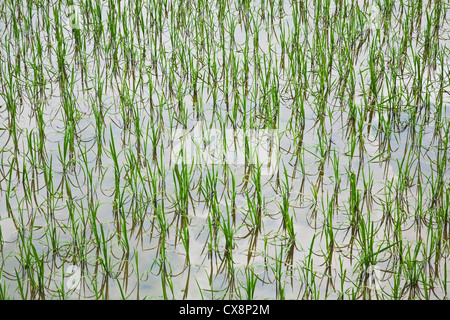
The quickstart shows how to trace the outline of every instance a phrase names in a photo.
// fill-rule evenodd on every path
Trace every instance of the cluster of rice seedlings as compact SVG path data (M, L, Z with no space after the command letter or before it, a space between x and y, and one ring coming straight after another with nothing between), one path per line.
M48 0L4 0L0 5L0 278L0 299L263 299L447 299L450 218L449 139L450 127L449 96L450 52L448 48L449 6L445 1L343 0L291 1L259 0L196 1L174 0Z

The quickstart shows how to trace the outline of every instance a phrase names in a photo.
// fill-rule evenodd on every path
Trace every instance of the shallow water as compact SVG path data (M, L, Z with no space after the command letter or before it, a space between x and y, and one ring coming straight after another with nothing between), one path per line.
M352 51L355 91L353 103L346 90L341 98L339 85L339 58L347 59L337 43L339 31L335 35L331 71L319 67L330 58L320 55L314 25L315 2L308 6L309 23L300 22L299 47L287 46L306 57L306 77L298 70L293 78L288 54L282 56L281 26L290 37L294 29L293 10L290 2L283 2L284 16L273 21L261 18L261 3L251 2L260 27L258 48L255 52L253 26L248 43L248 96L244 90L246 25L235 21L234 46L230 47L230 23L240 15L237 1L225 18L225 60L220 46L212 42L209 53L198 48L194 35L185 36L185 28L172 28L169 8L160 37L150 26L154 7L151 1L142 8L149 32L136 36L136 16L126 20L130 31L126 43L139 54L135 68L126 73L128 49L114 39L119 51L118 68L114 75L110 63L113 55L102 48L97 59L93 32L82 26L86 41L86 67L82 70L75 60L73 34L69 24L64 25L66 71L73 72L67 84L74 102L75 120L69 122L59 85L55 35L48 41L46 29L41 27L45 10L32 7L32 43L15 42L9 19L12 13L9 7L0 19L2 33L0 69L5 76L12 71L7 44L21 53L20 71L12 77L12 85L2 79L0 148L0 221L2 240L0 282L10 297L21 298L17 278L21 280L26 299L51 298L87 299L109 298L152 299L246 298L246 272L252 268L257 276L254 299L340 298L377 298L373 286L357 284L363 268L358 265L365 253L360 227L352 222L354 194L359 194L357 220L374 222L374 251L389 247L377 255L376 274L383 292L378 298L393 298L395 284L400 288L400 298L446 298L444 279L449 251L448 222L443 215L449 204L448 150L443 147L450 114L448 91L442 92L443 107L437 106L437 92L431 92L429 104L420 109L411 98L411 79L416 78L414 65L408 63L395 83L404 90L394 107L383 101L393 89L383 80L374 113L370 115L371 105L365 102L370 81L370 42L385 56L384 67L390 68L388 42L376 42L370 34L360 52ZM175 128L188 133L203 119L204 132L213 127L218 138L224 131L241 134L254 122L269 130L272 115L276 113L277 165L273 174L259 175L241 162L193 165L185 194L175 173L186 165L175 166L174 151L180 146L174 138ZM40 137L35 92L25 84L34 80L33 64L24 57L33 57L37 36L45 46L53 46L49 51L43 50L43 75L46 80L40 106L45 137ZM205 11L212 19L202 40L220 41L216 4ZM448 17L443 13L440 31L444 76L449 72L447 41ZM11 112L6 106L8 90L12 90L17 106L15 117L17 149L9 129ZM295 247L291 246L281 210L285 193L295 236ZM81 268L80 284L74 292L66 292L69 265ZM180 56L189 50L199 74L196 97L189 81L193 76L192 66ZM104 83L102 100L103 124L99 126L94 111L98 106L98 80ZM295 99L295 80L300 82L305 122L297 114L299 98ZM233 76L232 55L236 58L236 85L232 76L224 90L223 64ZM413 42L404 55L409 58L424 50L419 41ZM234 232L231 259L225 229L229 220ZM427 272L414 286L408 276L423 267ZM190 29L203 18L194 10L188 16ZM188 248L179 237L185 224L190 236ZM260 210L260 227L252 222L252 207ZM101 3L102 18L105 25L110 6ZM217 87L211 74L214 60L218 70ZM325 76L325 89L329 92L324 102L320 79ZM102 227L105 241L96 242L95 235ZM29 251L31 261L25 261L32 243L40 259ZM236 191L234 216L232 213L231 192ZM43 287L33 283L43 273ZM99 45L109 44L108 31ZM117 155L117 168L111 153L113 145ZM232 190L231 173L235 176L236 190ZM406 258L418 246L417 256ZM55 17L50 9L49 18L53 26ZM172 7L173 12L190 8L186 7ZM261 73L254 72L259 58ZM57 240L57 248L51 242L52 233ZM355 178L355 191L351 186L352 173ZM443 88L449 85L448 77L444 77ZM130 250L123 249L125 236ZM217 174L214 188L210 178ZM391 78L392 69L383 75ZM114 202L123 204L117 211ZM211 94L216 88L216 102ZM120 24L119 34L126 33ZM67 123L75 125L73 133Z

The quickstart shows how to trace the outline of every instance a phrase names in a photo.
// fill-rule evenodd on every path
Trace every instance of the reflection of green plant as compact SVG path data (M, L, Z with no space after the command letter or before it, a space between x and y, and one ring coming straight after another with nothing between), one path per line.
M194 1L175 0L93 1L23 1L3 0L0 20L3 30L0 47L0 206L16 230L0 229L0 298L69 298L63 287L55 278L68 263L83 266L86 293L97 299L135 296L178 298L180 281L184 288L182 298L258 298L267 287L274 292L269 298L429 299L446 298L450 192L448 183L450 127L448 117L449 67L445 36L447 3L441 1L417 2L367 1L362 6L324 0L310 6L304 1ZM172 142L169 133L182 132L193 148L179 148L180 136ZM371 283L377 265L384 270L378 288ZM196 137L190 129L199 125ZM16 258L16 270L8 269ZM199 290L188 290L196 282Z
M370 9L368 17L368 24L370 29L374 31L379 30L381 27L382 21L383 18L378 6L380 5L378 4L374 1L371 6Z
M71 4L68 8L68 20L69 24L72 29L81 29L82 27L81 20L80 9L78 6Z

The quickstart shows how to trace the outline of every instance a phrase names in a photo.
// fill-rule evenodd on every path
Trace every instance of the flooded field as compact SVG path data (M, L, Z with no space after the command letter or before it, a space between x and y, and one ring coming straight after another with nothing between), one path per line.
M450 4L441 0L418 1L244 0L195 1L187 0L5 0L0 3L0 299L412 299L447 299L450 246L450 131Z

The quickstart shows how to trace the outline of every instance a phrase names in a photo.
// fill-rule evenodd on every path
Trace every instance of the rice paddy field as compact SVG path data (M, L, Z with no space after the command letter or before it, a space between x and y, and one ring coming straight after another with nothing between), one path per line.
M284 0L78 0L5 0L0 2L0 299L246 299L344 299L437 299L448 299L450 233L450 3L442 0Z

